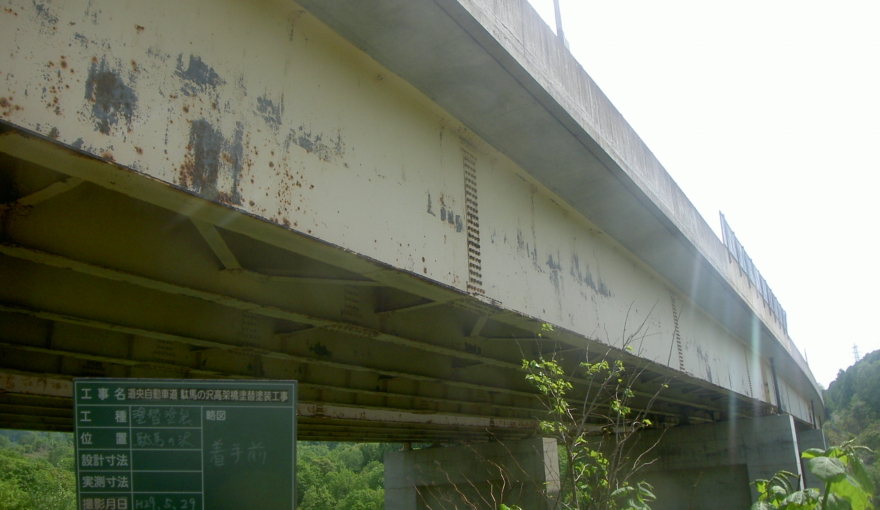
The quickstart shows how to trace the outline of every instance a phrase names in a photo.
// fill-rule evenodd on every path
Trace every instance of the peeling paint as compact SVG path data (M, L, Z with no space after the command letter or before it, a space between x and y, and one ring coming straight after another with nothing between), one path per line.
M88 48L91 44L95 43L92 41L83 34L79 33L75 33L74 36L74 40L78 42L79 44L85 48Z
M323 358L331 358L332 354L326 346L320 343L314 343L309 346L309 350L317 356Z
M98 24L98 17L99 11L94 6L94 0L89 0L88 6L84 14L91 18L93 24Z
M302 125L296 130L292 130L287 141L288 148L291 143L299 146L310 153L315 153L321 160L329 162L336 157L341 157L345 155L344 144L341 138L341 133L337 132L336 140L328 139L329 144L324 142L324 134L314 134L310 131L306 131Z
M559 273L560 272L556 270L552 270L549 276L552 284L554 288L554 295L555 293L558 309L562 310L562 285ZM546 313L546 309L544 312Z
M561 266L559 253L558 252L555 260L552 254L548 255L546 265L550 268L549 277L554 289L554 294L556 298L557 310L564 310L563 301L563 284L561 272L562 266Z
M704 352L702 347L698 342L696 345L696 350L698 358L699 358L706 370L707 378L710 383L714 383L712 375L711 366L708 353Z
M446 206L443 195L441 193L440 204L440 221L454 228L456 232L462 232L464 229L464 221L460 215L454 213L451 209ZM428 213L436 217L436 215L433 211L429 194Z
M182 54L178 57L175 75L183 79L185 83L181 88L182 93L189 96L207 92L214 89L226 83L213 68L205 64L200 58L191 54L185 69Z
M575 279L591 288L594 292L605 297L614 297L610 290L600 278L598 284L598 286L589 270L589 266L585 266L582 272L580 265L579 258L576 254L572 256L572 267L570 273Z
M517 251L522 254L523 254L532 260L534 266L539 270L541 270L540 266L538 265L537 248L536 246L532 247L529 243L525 241L522 231L519 229L517 229Z
M227 141L219 129L214 127L204 118L192 122L190 134L190 142L187 147L190 152L180 170L180 183L207 199L240 205L241 201L238 186L243 159L243 126L238 123L231 140ZM227 191L221 189L221 181L231 181L231 190Z
M90 67L85 90L85 99L93 104L92 112L95 122L95 130L109 136L112 126L118 125L120 115L130 130L133 115L137 105L137 97L133 89L124 83L122 79L110 69L105 60L101 59L100 64L93 61Z
M44 4L34 0L33 4L38 17L43 23L55 25L58 21L58 17L54 15L49 12Z
M283 103L283 96L277 104L264 95L257 98L257 111L263 118L266 122L276 128L280 126L282 122L282 115L284 110Z
M158 46L152 46L148 48L146 52L148 56L153 57L164 63L166 63L172 56L162 51Z

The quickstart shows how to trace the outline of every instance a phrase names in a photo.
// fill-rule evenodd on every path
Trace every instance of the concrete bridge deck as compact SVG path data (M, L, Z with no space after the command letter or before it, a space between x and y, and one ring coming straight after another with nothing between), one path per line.
M70 430L70 378L79 376L297 379L300 383L301 439L451 442L533 436L539 406L519 367L522 358L557 352L571 368L580 360L608 352L645 371L635 388L643 406L668 379L653 410L657 423L709 422L785 411L804 427L814 425L822 407L820 391L780 320L653 155L525 1L433 0L202 2L146 4L104 1L38 2L2 0L0 31L0 241L0 427ZM538 337L542 323L554 324L555 332ZM633 355L619 348L633 334Z

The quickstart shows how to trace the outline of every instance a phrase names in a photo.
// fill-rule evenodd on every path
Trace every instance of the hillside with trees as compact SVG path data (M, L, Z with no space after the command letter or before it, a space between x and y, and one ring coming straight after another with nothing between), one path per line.
M823 427L829 444L840 444L847 440L855 439L855 444L863 445L872 449L876 453L864 459L875 486L880 488L880 436L880 351L874 351L846 370L840 370L836 379L824 393L827 416L827 420ZM875 507L880 508L880 500L875 496Z
M297 456L297 510L337 509L342 510L381 510L384 506L384 473L383 456L387 452L400 450L401 444L299 442Z
M383 457L386 452L400 450L401 444L299 442L297 461L297 510L381 510L384 505L384 476ZM0 510L75 510L74 448L71 434L22 431L16 430L0 430Z
M71 434L4 430L0 430L0 510L72 510L76 508L73 446Z

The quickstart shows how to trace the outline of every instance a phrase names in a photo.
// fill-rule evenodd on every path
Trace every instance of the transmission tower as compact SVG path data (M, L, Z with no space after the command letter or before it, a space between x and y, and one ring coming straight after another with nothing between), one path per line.
M853 348L854 359L856 363L860 360L860 357L857 345L855 344L854 343Z

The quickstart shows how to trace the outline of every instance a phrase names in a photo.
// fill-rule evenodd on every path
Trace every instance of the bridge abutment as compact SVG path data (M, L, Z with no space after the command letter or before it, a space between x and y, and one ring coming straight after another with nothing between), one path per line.
M385 458L385 510L440 510L468 508L495 509L501 503L512 504L531 509L548 509L550 500L559 491L558 455L555 439L534 438L525 440L485 443L462 446L430 448L389 453Z

